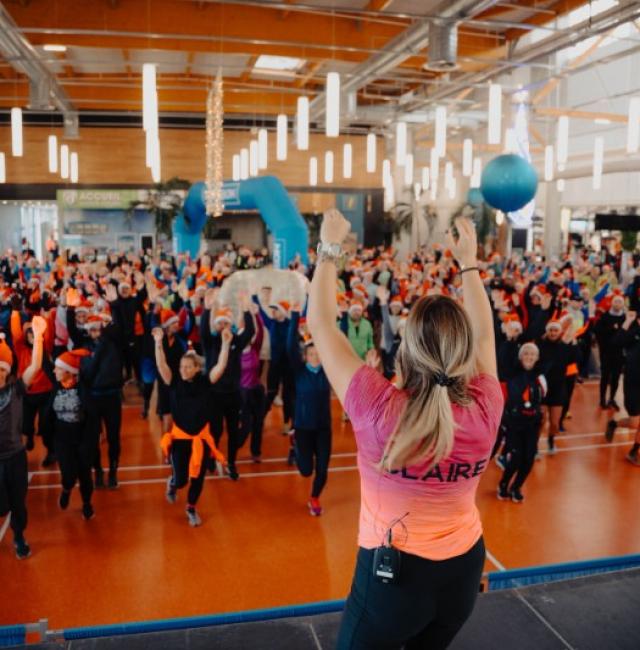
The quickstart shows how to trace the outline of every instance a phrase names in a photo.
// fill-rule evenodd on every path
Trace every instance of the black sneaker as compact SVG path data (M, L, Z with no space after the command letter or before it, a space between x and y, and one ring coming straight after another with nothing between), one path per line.
M555 445L555 442L553 437L549 437L548 440L548 445L547 454L552 456L556 454L557 452Z
M95 472L94 485L96 489L104 489L105 487L104 476L104 472L101 470Z
M503 500L508 500L510 497L509 491L503 485L499 485L497 489L497 496L498 500L505 501Z
M511 492L511 498L513 502L519 504L523 502L524 501L524 497L520 491L519 489L513 489Z
M44 469L53 465L57 462L56 459L55 455L51 452L47 452L47 453L41 464Z
M226 470L226 472L228 476L232 481L236 481L239 479L239 475L235 465L227 465Z
M117 474L117 469L114 468L109 470L108 481L108 488L111 489L115 489L118 487Z
M173 477L169 475L167 482L165 494L167 500L170 504L174 504L177 499L177 495L176 490L173 484Z
M34 436L27 436L26 449L28 451L32 451L34 448Z
M612 419L608 421L606 428L605 434L605 438L607 442L612 442L617 425L616 421Z
M70 490L62 490L59 497L58 504L61 510L66 510L68 507L70 499Z
M23 538L14 539L14 545L16 553L16 557L19 559L24 559L28 558L31 554L31 550L25 539Z
M95 512L93 507L91 503L84 503L82 509L82 514L83 518L87 521L91 519L95 516Z

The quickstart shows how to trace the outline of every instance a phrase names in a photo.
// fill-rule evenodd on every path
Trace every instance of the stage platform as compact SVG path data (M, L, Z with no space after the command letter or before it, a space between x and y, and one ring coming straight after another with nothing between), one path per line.
M498 648L526 650L638 650L640 646L640 568L514 589L505 589L481 594L472 616L452 645L451 650L494 650ZM72 640L13 647L34 650L114 650L121 647L130 650L172 650L182 648L190 650L248 650L252 648L286 650L328 650L334 648L340 617L340 612L317 615L169 631Z

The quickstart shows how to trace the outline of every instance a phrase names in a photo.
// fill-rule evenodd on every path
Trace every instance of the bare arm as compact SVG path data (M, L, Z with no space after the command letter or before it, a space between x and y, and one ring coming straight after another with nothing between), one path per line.
M211 368L209 375L209 379L212 384L215 384L220 379L224 372L228 363L230 346L233 336L229 330L225 329L222 334L222 344L216 365Z
M337 269L332 261L321 261L316 268L310 288L308 318L308 324L325 372L339 399L343 404L350 381L363 363L355 353L346 337L335 325L337 312L336 301ZM322 226L321 238L324 243L342 243L349 231L349 224L337 210L330 210L325 213Z
M30 364L25 370L21 378L24 384L27 388L31 385L37 373L42 368L44 340L44 334L47 328L46 320L36 315L32 321L32 326L34 338L31 360Z
M163 345L164 332L159 328L154 328L152 333L155 343L155 352L156 364L161 378L166 385L170 385L172 381L172 372L167 363Z

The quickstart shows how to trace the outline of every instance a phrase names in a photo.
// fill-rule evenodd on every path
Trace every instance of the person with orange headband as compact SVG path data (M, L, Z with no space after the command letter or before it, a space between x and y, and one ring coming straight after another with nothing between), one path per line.
M3 337L0 341L0 517L11 513L10 525L13 532L17 559L24 559L30 556L31 550L24 537L27 521L26 499L28 484L27 455L22 436L22 420L23 402L27 389L31 385L42 365L44 334L47 328L46 320L38 316L32 318L33 344L30 364L24 370L21 376L13 377L14 355Z
M152 335L155 341L156 362L160 378L169 389L169 400L173 424L171 430L163 435L161 445L165 457L170 459L173 472L167 481L166 496L169 503L175 503L178 490L189 484L186 513L189 524L194 527L201 525L202 521L196 510L196 504L201 493L210 455L224 465L224 458L217 448L209 428L210 403L211 395L210 385L215 383L222 377L227 365L233 334L228 328L221 332L222 342L217 362L206 376L203 372L203 360L193 351L187 351L180 360L179 373L174 373L168 364L163 345L164 333L161 328L154 328Z

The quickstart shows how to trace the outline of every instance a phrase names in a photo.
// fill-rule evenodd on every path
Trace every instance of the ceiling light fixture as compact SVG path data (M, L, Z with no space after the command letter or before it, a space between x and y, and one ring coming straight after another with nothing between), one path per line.
M285 161L287 158L287 117L284 113L277 116L277 135L276 158L279 161Z
M498 84L489 84L489 91L488 120L488 143L495 145L500 144L502 132L502 87Z
M297 102L296 125L296 137L298 150L309 150L309 101L308 97L303 96L298 98Z
M326 78L326 96L325 119L326 119L325 130L327 137L338 137L339 133L340 113L340 75L336 72L329 72Z
M367 151L366 156L366 171L369 173L373 173L376 171L377 161L377 144L376 135L373 133L368 133L366 140L366 147Z

